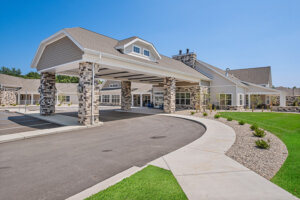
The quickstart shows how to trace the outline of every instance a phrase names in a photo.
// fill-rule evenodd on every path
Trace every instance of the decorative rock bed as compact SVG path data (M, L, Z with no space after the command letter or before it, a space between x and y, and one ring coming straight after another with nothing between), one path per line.
M208 116L204 118L208 118L222 122L231 127L235 130L236 134L236 141L232 146L226 153L226 155L240 163L264 177L269 180L275 175L282 165L288 156L288 152L286 147L284 143L277 137L271 133L266 131L266 135L263 139L267 141L270 140L270 149L260 149L256 147L255 141L260 138L253 136L252 131L249 124L241 125L236 121L228 121L224 118L214 119L214 113L210 114L208 111ZM190 111L180 111L176 114L190 115ZM197 113L193 116L203 117L202 113Z

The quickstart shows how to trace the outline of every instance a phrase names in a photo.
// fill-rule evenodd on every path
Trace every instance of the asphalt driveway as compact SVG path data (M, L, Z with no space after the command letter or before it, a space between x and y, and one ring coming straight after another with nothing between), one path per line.
M13 113L4 111L0 111L0 135L14 134L15 133L30 131L42 129L56 128L62 126L42 120L41 120L25 115L17 113Z
M0 199L10 200L29 199L33 200L40 199L64 199L75 194L133 166L141 166L159 157L177 149L191 142L200 137L205 132L205 128L201 125L194 122L182 119L170 117L154 115L146 115L130 113L123 113L111 111L102 113L102 118L112 119L114 120L107 120L103 126L81 130L34 138L7 143L0 144Z

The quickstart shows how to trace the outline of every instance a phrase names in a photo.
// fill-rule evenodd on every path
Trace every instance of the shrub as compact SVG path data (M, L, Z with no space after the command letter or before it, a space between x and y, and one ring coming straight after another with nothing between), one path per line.
M220 114L215 114L214 117L216 119L220 118Z
M253 135L257 137L261 137L261 138L265 136L266 134L264 130L258 128L254 130L256 131L253 132Z
M240 122L239 120L239 125L244 125L245 123L242 119Z
M196 113L193 111L191 111L190 114L193 115Z
M71 103L69 103L68 106L71 106Z
M3 104L0 106L4 107L6 105Z
M229 118L228 116L227 121L232 121L233 120L230 116Z
M258 129L258 125L256 124L254 124L250 126L250 129L253 131L257 129Z
M203 116L207 116L208 115L205 111L203 114Z
M61 106L63 104L58 104L58 106Z
M12 106L16 106L18 104L12 104Z
M255 141L255 143L258 148L265 149L269 149L270 148L270 144L267 143L269 142L267 142L262 139L259 139Z

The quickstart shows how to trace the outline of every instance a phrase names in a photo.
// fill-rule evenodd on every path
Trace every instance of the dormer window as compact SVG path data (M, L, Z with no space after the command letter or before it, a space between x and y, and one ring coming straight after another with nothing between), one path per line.
M123 40L120 40L116 46L115 47L119 52L132 56L151 61L156 62L162 58L154 47L153 44L150 43L137 37L130 37L132 38L127 38Z
M133 46L133 51L136 53L140 53L141 51L140 52L140 47L136 46Z
M144 49L144 55L149 57L150 55L150 54L149 50Z

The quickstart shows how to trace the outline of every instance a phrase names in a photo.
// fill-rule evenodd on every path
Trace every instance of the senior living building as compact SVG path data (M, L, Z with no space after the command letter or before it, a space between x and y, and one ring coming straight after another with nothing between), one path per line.
M21 77L17 77L4 74L0 74L0 105L10 105L14 104L25 105L34 105L39 104L40 98L39 88L40 86L40 79L25 79ZM56 88L57 90L55 98L55 103L58 104L64 103L69 104L78 104L77 87L78 84L74 83L56 83Z
M215 67L198 59L196 53L188 51L184 52L180 51L171 58L160 54L152 43L135 36L121 40L117 40L82 28L66 28L58 32L41 42L31 66L41 73L41 79L39 88L40 96L40 114L45 115L55 114L56 91L55 74L79 76L79 82L77 86L79 111L77 116L80 124L91 124L99 122L99 104L120 102L122 110L129 110L132 105L143 106L152 101L154 107L160 107L167 113L173 113L177 109L194 109L210 103L226 108L239 109L253 104L251 96L264 96L263 102L268 103L270 96L280 96L280 105L285 106L285 94L272 88L271 74L269 72L267 81L259 82L248 79L251 73L250 69L245 71L225 70ZM112 84L110 89L103 88L100 96L100 87L98 79L118 81L120 85ZM138 84L149 84L149 88L139 92ZM120 98L112 93L113 89L120 94Z

